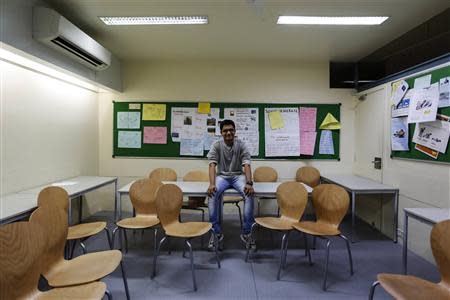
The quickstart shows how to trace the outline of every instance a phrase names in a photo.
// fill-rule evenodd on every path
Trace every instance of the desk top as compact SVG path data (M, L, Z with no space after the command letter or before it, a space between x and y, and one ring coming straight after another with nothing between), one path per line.
M86 176L79 176L77 177L71 178L26 190L0 197L0 223L7 223L6 219L13 221L27 214L35 209L37 205L37 196L42 189L48 186L59 186L64 188L68 192L70 197L73 198L105 185L112 183L117 180L117 177L108 177Z
M356 175L348 174L332 174L328 175L322 175L321 177L325 180L342 186L350 190L357 191L396 191L399 189L392 186L379 183L379 182Z
M200 182L178 181L163 181L163 183L167 184L171 183L179 186L185 196L206 196L206 192L209 186L209 182ZM254 182L253 186L255 191L255 196L259 197L268 196L274 196L278 187L282 182ZM130 187L134 181L133 181L119 189L118 192L121 194L128 194ZM229 196L239 196L239 193L233 189L229 189L224 192L224 195ZM312 193L312 188L304 184L305 187L308 193Z
M448 208L404 208L404 211L409 212L407 213L413 215L421 219L423 219L432 223L438 223L442 221L450 219L450 209Z

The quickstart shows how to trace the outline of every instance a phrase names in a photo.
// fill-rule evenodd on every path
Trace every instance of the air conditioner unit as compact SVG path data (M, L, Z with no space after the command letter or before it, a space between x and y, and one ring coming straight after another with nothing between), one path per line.
M89 68L96 70L103 70L110 66L111 60L111 53L101 45L81 30L58 13L50 8L40 7L33 8L33 38L71 57Z

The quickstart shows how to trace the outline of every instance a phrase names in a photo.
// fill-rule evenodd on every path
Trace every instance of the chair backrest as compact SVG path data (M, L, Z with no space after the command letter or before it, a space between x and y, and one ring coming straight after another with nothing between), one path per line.
M168 225L179 222L179 218L180 212L182 206L183 196L181 189L177 185L171 184L163 184L158 190L156 200L156 204L158 216L163 228Z
M301 183L297 182L284 182L278 186L276 193L277 199L278 204L280 208L280 213L282 218L284 217L295 220L295 221L299 221L306 207L308 199L308 193L305 188Z
M66 190L60 187L56 186L50 186L41 190L38 196L38 201L37 199L38 207L45 205L50 205L54 206L55 205L61 208L66 211L68 211L69 203L69 196Z
M173 169L169 168L156 168L158 169L154 169L149 175L149 178L158 180L163 181L176 181L177 179L177 175L175 171Z
M450 291L450 220L446 220L436 224L431 231L430 240L432 251L434 257L441 275L441 284L445 285Z
M142 215L156 214L156 193L159 187L163 185L161 181L153 179L147 178L136 180L131 186L129 192L130 199L135 210L137 216Z
M38 292L37 288L41 270L42 262L39 257L44 253L46 238L43 229L38 225L27 222L17 222L15 223L7 224L0 227L0 299L30 299Z
M209 175L207 172L198 170L194 170L196 171L190 171L184 175L186 176L183 177L183 181L205 182L209 182Z
M255 169L253 174L253 178L255 182L276 182L278 178L278 175L275 169L271 167L266 166L262 166Z
M316 216L318 222L326 223L333 226L337 228L341 222L345 215L347 211L349 206L350 200L349 196L346 190L339 186L332 184L321 184L313 189L312 196L312 201Z
M315 187L320 184L320 172L315 168L310 166L306 166L298 169L296 173L296 181L304 183L309 186L314 188Z
M67 212L57 206L48 205L44 205L37 208L31 215L29 221L32 224L37 224L41 226L45 233L46 237L46 246L44 255L42 257L42 273L44 276L53 269L53 266L64 260L63 254L68 232L68 221Z

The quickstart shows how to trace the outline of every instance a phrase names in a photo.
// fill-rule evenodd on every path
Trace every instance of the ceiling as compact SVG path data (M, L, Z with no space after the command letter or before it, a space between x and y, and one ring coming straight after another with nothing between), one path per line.
M185 60L281 60L305 62L319 62L338 61L355 62L449 7L449 0L277 0L198 0L194 1L172 0L45 0L55 9L124 61ZM386 22L379 26L325 26L275 25L278 15L391 16ZM208 15L209 25L160 26L106 26L97 16L145 16L148 15Z

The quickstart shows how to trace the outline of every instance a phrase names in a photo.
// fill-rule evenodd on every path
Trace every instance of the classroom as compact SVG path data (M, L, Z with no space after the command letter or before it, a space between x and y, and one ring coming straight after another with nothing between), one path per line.
M374 0L185 0L0 0L0 299L386 299L450 299L450 6L447 0L378 1Z

